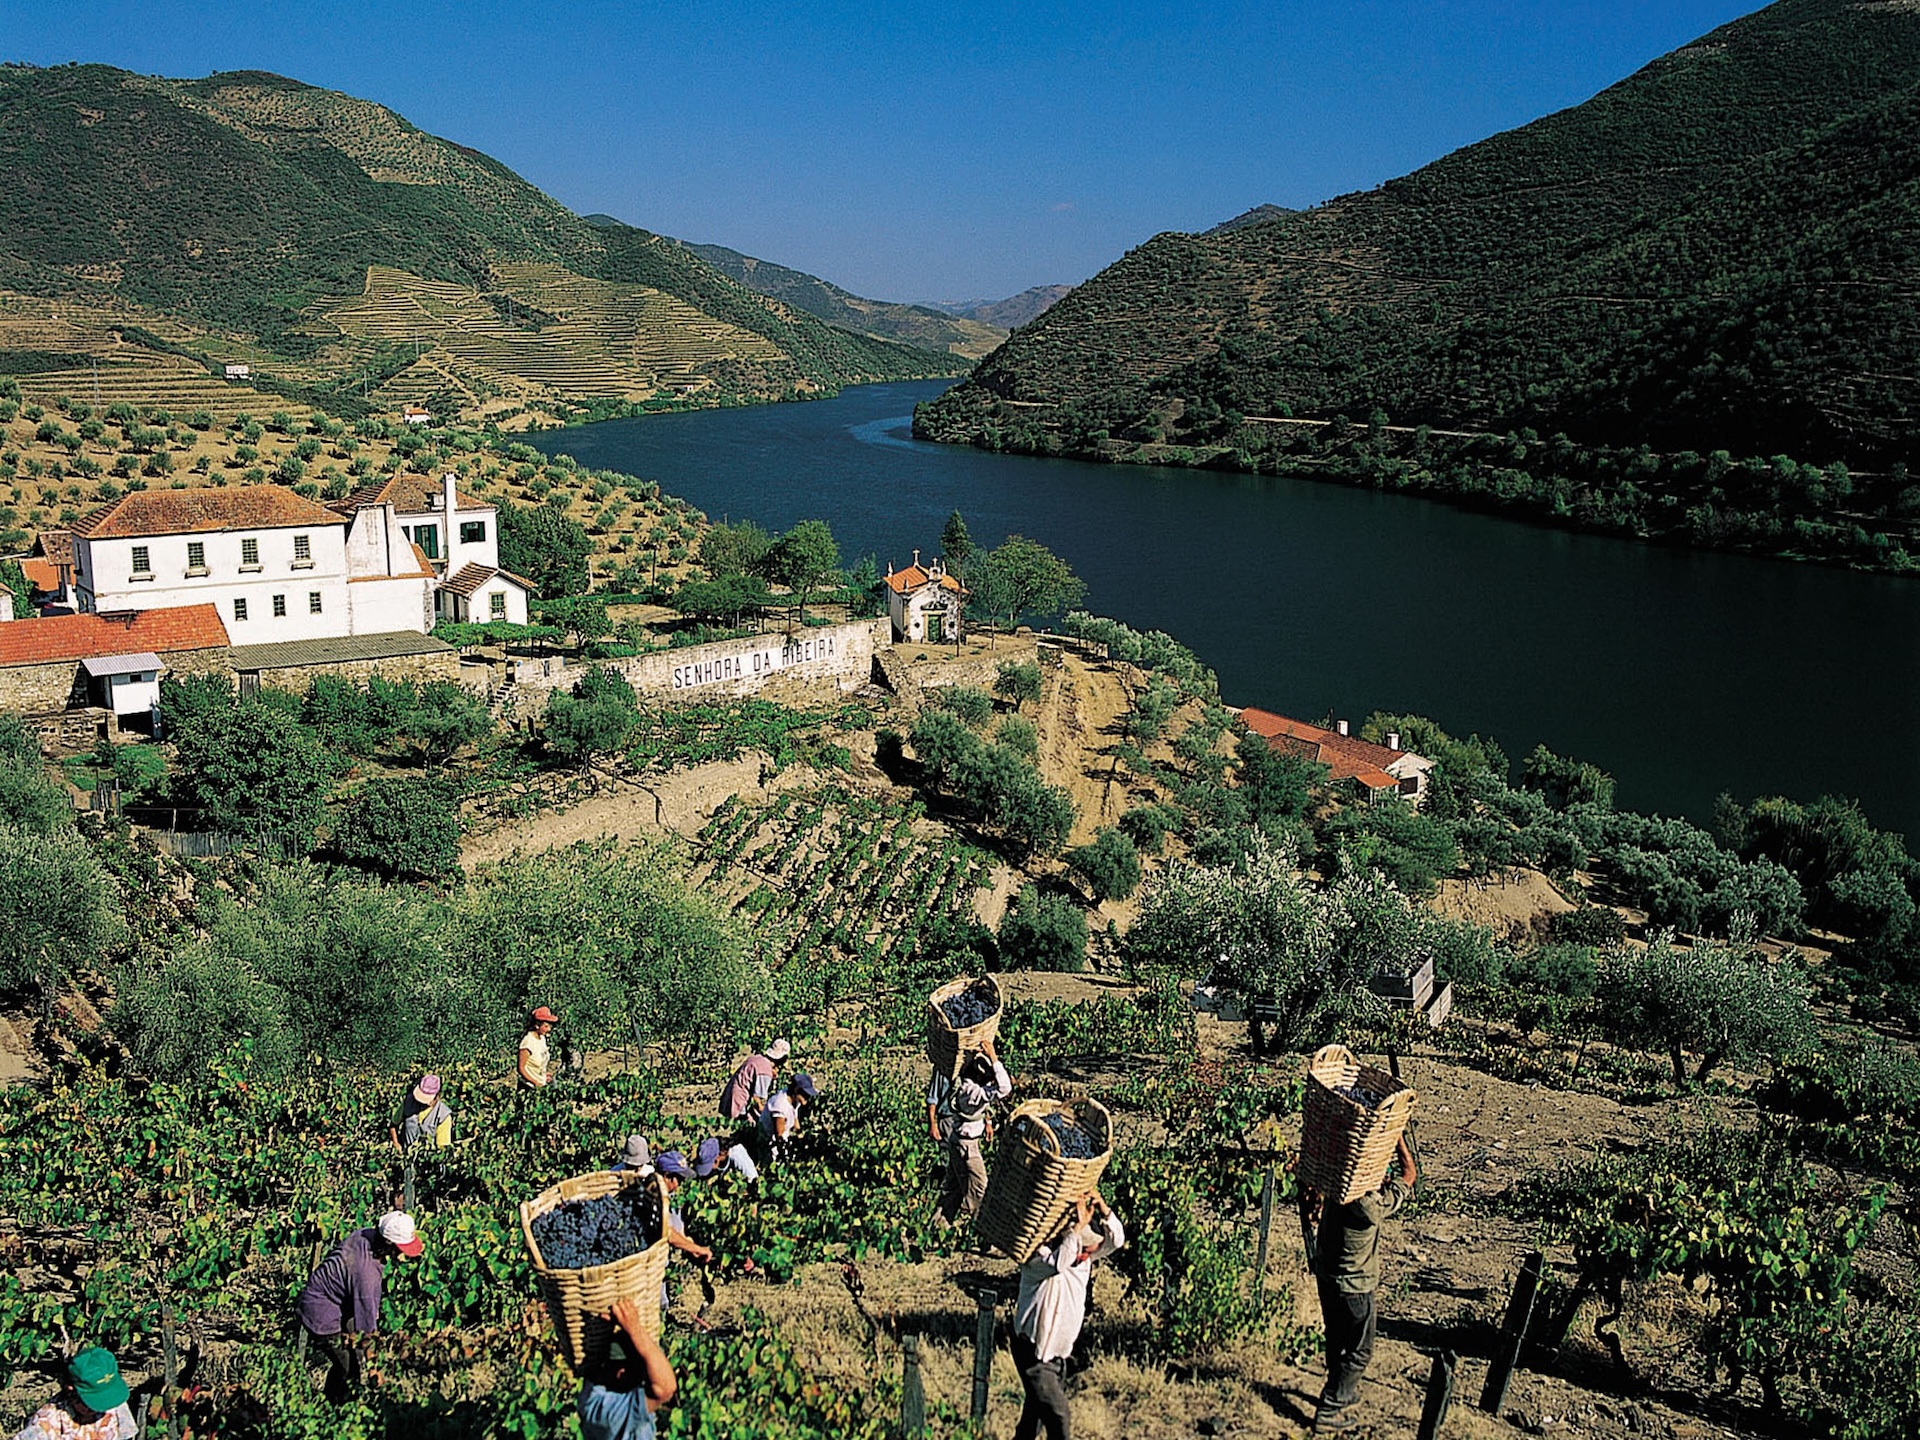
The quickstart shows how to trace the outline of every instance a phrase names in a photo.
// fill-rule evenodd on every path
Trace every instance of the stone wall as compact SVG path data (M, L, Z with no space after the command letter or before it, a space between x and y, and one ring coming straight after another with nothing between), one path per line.
M52 714L89 703L87 680L78 660L66 660L38 665L0 667L0 711L34 715ZM226 647L215 647L196 651L162 653L166 673L177 677L204 673L231 674Z
M624 675L645 700L693 703L761 694L773 688L786 692L798 685L830 684L841 691L851 691L871 680L875 653L890 645L890 622L885 618L798 630L791 635L773 633L604 662ZM545 691L570 687L588 668L552 660L524 660L516 667L516 710L530 714L545 704Z
M440 680L459 682L463 679L458 650L449 649L442 652L362 660L261 669L258 673L260 685L304 693L314 678L323 675L337 677L363 686L376 674L389 681L412 681L418 683Z

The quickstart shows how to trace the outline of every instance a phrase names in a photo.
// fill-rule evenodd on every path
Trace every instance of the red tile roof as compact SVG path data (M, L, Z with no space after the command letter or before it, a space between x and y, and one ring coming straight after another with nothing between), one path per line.
M73 526L73 534L93 540L210 532L345 524L343 517L276 484L229 488L214 488L134 492L90 513Z
M934 575L917 563L884 577L886 585L897 593L906 594L933 581ZM937 579L941 587L964 593L960 583L952 574L943 572Z
M1397 789L1400 782L1386 769L1409 754L1272 713L1250 707L1241 710L1240 717L1252 732L1266 737L1274 748L1300 754L1329 766L1333 780L1354 779L1371 789Z
M411 514L444 511L441 477L410 474L396 475L380 482L364 486L338 501L331 503L330 508L342 514L350 514L366 506L383 503L392 504L396 513ZM455 495L456 511L479 511L495 508L465 495L456 487Z
M230 642L217 608L213 603L99 615L79 614L0 623L0 667L44 664L144 651L162 654L225 647Z
M41 531L34 548L34 553L57 565L73 566L73 538L70 530L56 529Z
M37 592L44 594L57 593L62 587L59 566L47 559L28 558L19 562L24 575Z

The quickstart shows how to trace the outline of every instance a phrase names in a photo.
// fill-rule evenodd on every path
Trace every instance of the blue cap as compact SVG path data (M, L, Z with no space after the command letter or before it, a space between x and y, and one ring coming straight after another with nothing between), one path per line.
M701 1142L697 1149L694 1164L694 1174L702 1179L709 1176L719 1167L722 1148L719 1138L709 1137Z
M788 1088L810 1100L817 1098L817 1089L814 1082L808 1073L802 1072L794 1075Z
M667 1151L656 1157L654 1162L657 1173L674 1179L685 1180L694 1178L683 1156L679 1151Z

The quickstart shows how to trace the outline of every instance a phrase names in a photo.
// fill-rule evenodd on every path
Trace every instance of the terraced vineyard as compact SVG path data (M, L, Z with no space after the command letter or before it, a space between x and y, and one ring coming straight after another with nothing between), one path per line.
M452 383L476 401L491 393L643 399L667 390L711 388L703 367L728 360L778 366L786 358L772 342L650 287L585 279L554 265L520 264L495 267L491 291L423 278L391 267L370 266L363 295L318 309L316 321L350 336L431 346L434 353L381 387L380 396L398 402Z
M994 857L929 824L919 800L861 794L830 788L810 794L782 793L768 806L750 806L729 796L698 835L695 851L705 889L721 897L762 941L779 974L790 982L831 988L828 1001L885 985L912 965L928 929L971 916L976 894L990 884Z

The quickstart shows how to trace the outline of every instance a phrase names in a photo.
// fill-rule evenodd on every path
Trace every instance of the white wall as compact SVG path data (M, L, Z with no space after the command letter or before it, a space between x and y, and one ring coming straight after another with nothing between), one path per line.
M81 609L97 613L215 603L234 645L341 636L349 633L350 607L347 590L345 522L307 526L99 540L75 535L76 582ZM133 579L133 550L137 545L148 548L151 579ZM206 575L187 575L189 542L203 544ZM242 538L258 540L258 565L242 566ZM310 560L295 558L295 537L308 537ZM284 596L286 615L273 615L273 597ZM247 601L247 619L237 618L234 600ZM320 612L314 614L309 596L320 595Z
M511 623L527 624L527 599L525 591L515 584L496 574L470 596L465 601L468 618L475 623L487 623L494 619L491 596L498 593L505 597L505 612L502 618Z
M110 694L110 707L117 716L146 715L158 706L160 697L159 671L146 671L139 674L107 677Z

